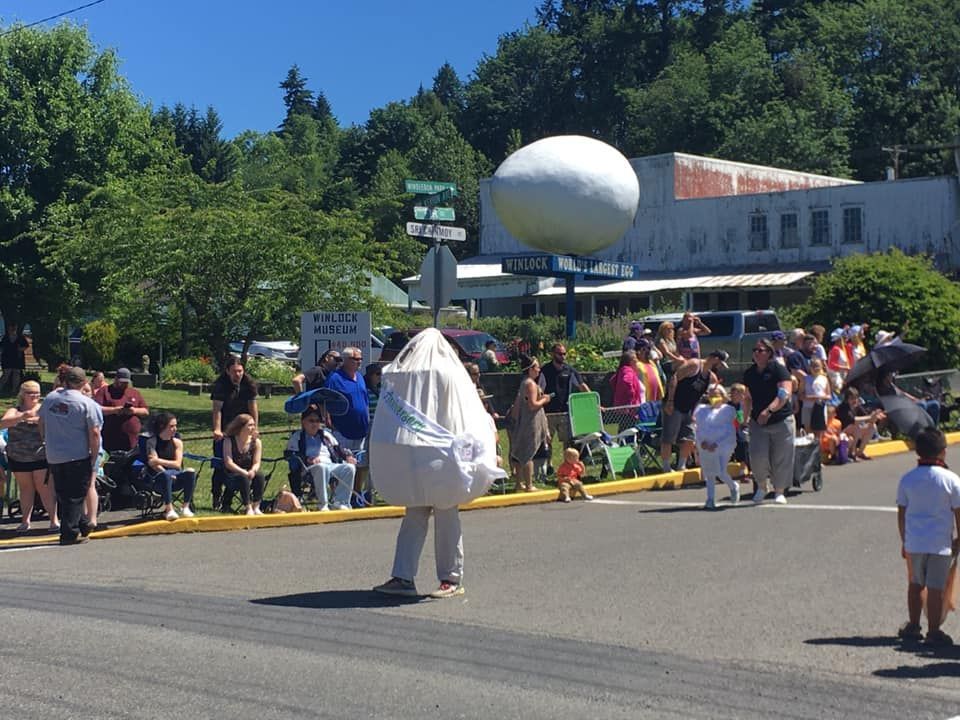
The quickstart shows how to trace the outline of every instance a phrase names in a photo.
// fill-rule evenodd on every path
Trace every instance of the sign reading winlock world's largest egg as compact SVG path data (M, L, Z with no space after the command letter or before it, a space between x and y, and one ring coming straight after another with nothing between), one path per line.
M497 214L506 229L521 242L537 250L552 253L583 256L605 248L621 239L633 221L639 201L639 180L628 160L615 148L598 140L581 136L554 136L537 141L514 152L498 168L491 182L491 198Z

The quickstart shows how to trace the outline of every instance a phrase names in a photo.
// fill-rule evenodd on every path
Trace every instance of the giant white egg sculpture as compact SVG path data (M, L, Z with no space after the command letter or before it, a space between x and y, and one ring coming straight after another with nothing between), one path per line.
M502 223L513 236L532 248L558 254L586 255L610 246L622 237L633 221L639 201L639 180L628 160L616 149L602 141L582 136L571 135L545 138L515 151L499 166L491 182L491 196L494 208Z

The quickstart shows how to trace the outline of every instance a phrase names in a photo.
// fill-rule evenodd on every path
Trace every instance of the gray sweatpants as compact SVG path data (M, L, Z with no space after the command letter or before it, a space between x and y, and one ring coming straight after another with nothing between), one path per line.
M437 577L441 582L446 581L457 584L461 583L463 572L463 548L461 526L458 508L407 507L398 536L392 573L393 577L413 581L417 574L420 557L427 534L430 514L434 513L434 534Z
M749 424L750 440L749 456L750 460L750 467L759 488L768 488L768 477L777 493L781 493L793 485L795 424L794 418L791 414L786 420L765 425L761 425L752 419Z

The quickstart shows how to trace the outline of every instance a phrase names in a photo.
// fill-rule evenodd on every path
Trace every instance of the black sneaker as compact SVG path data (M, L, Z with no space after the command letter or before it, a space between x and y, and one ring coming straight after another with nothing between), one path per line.
M927 633L926 637L923 642L925 646L938 647L948 647L954 645L952 638L941 630L936 630Z
M73 538L67 538L61 537L58 543L62 546L66 546L82 544L88 542L88 538L82 535L78 535Z
M922 629L919 623L914 623L908 622L899 628L897 635L899 638L905 641L918 642L923 639Z

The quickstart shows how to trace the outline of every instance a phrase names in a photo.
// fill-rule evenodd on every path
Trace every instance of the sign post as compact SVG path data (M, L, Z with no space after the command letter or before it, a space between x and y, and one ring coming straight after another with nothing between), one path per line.
M433 311L433 326L438 328L440 308L448 304L456 287L456 259L445 243L449 241L466 241L466 229L439 225L439 221L455 221L454 208L438 207L459 194L455 183L427 180L405 179L404 192L418 195L418 205L414 207L414 219L430 222L406 222L406 233L411 236L431 239L433 244L425 257L420 269L420 287L424 298L430 297ZM432 291L427 295L427 287Z

